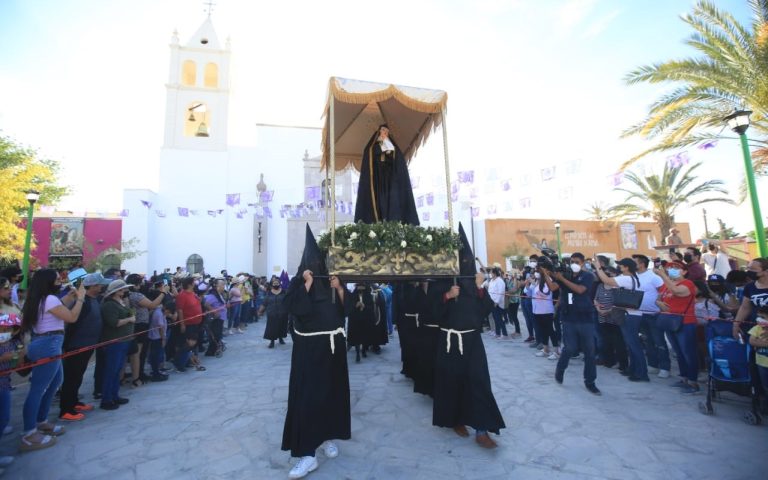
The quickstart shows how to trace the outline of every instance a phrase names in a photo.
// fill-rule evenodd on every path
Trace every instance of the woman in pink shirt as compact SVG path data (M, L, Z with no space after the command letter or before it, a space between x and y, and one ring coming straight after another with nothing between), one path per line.
M61 289L61 283L55 270L45 269L35 273L30 282L22 314L22 330L30 333L32 339L27 350L27 356L31 362L61 355L64 336L65 323L73 323L77 321L84 300L85 290L82 284L76 291L73 287L61 301L57 295ZM62 383L63 375L61 358L32 368L30 387L23 409L24 433L21 442L20 450L25 451L47 448L55 444L55 437L64 433L64 428L48 422L48 415L54 394ZM65 304L73 304L70 310Z

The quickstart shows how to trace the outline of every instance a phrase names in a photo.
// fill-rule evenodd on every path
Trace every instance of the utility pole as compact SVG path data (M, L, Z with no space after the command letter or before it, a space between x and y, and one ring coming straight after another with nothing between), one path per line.
M707 216L707 212L705 208L702 209L704 224L705 232L704 237L708 237L708 236L710 232L708 228Z

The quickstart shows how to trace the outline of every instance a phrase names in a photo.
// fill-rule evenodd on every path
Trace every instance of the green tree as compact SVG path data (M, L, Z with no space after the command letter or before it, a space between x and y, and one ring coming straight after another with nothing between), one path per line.
M695 164L682 173L682 166L671 167L666 162L661 175L653 174L642 176L632 172L625 173L624 179L629 182L632 186L615 188L616 191L624 192L626 197L623 203L613 206L609 209L612 214L621 219L650 218L659 226L663 239L667 236L675 221L675 214L678 208L685 206L693 206L713 202L734 203L727 197L728 191L724 188L722 180L712 180L696 184L697 177L693 174L702 164ZM721 193L724 197L713 197L701 198L704 194Z
M9 260L22 257L24 244L25 230L19 226L20 216L25 216L28 206L26 191L33 190L40 192L40 198L37 204L54 204L67 193L67 188L56 185L59 165L56 161L39 158L34 150L19 146L10 139L0 135L0 259Z
M654 141L654 145L631 158L622 165L622 169L650 153L679 149L720 139L738 139L724 128L723 118L737 107L753 110L750 136L756 173L764 173L768 163L768 0L747 0L753 12L753 21L749 27L742 25L728 12L718 9L712 1L698 0L691 13L682 15L681 19L694 30L686 43L698 52L699 56L641 66L627 75L625 80L629 85L641 83L674 85L673 89L662 96L651 105L647 116L642 121L626 130L622 136L638 136Z
M602 225L611 226L616 223L616 215L606 203L602 202L594 202L590 207L583 210L587 215L587 220L599 221Z
M121 241L120 245L116 245L104 250L94 258L89 261L85 266L86 270L90 272L98 270L105 271L111 267L119 268L124 261L132 259L144 254L147 251L142 251L136 250L140 240L134 237L128 240ZM94 246L86 241L83 249L93 253Z
M717 218L718 225L719 227L719 231L715 233L710 232L706 232L706 239L715 239L719 240L726 239L730 239L738 237L740 235L734 231L732 227L728 227L725 223L721 218Z

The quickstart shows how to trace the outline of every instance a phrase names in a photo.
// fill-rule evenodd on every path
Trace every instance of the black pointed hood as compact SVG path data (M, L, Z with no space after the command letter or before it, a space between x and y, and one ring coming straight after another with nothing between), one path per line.
M462 224L459 222L459 233L461 244L461 248L459 252L459 260L460 276L474 276L477 272L474 253L469 243Z
M315 298L321 295L327 295L330 291L330 283L328 277L328 271L324 257L308 224L306 224L305 245L301 261L296 274L288 289L299 285L303 286L303 271L310 270L315 277L313 283L312 291Z

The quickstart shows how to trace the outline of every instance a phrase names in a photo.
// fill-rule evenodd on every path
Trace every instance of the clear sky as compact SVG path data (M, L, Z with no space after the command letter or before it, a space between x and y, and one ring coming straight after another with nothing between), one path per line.
M337 76L441 89L449 92L449 139L452 170L476 169L482 207L504 199L483 184L490 177L540 176L540 168L556 166L556 182L536 182L512 194L516 206L522 196L535 198L535 209L509 212L516 217L583 218L583 210L596 201L620 200L607 181L621 162L643 148L639 140L619 140L620 131L643 118L648 105L664 91L664 87L626 86L621 79L636 66L692 54L683 42L690 32L678 17L692 7L692 0L501 0L279 1L217 0L212 17L221 41L231 36L233 56L230 144L253 145L257 123L319 126L329 76ZM169 59L168 42L175 28L184 43L206 17L199 0L0 0L0 129L2 133L63 163L63 179L74 191L61 205L72 210L119 211L123 188L156 187ZM737 142L721 142L714 150L688 150L691 160L704 162L703 178L722 178L734 193L744 168ZM718 215L739 231L752 230L749 206L709 206L711 229ZM428 177L442 157L442 144L435 138L414 162L412 174ZM718 0L717 4L747 23L750 13L745 0ZM678 220L692 222L694 236L703 231L700 207L679 214ZM637 168L660 171L667 155L647 159ZM563 176L568 165L579 165L578 172ZM563 199L557 192L570 189L574 194ZM763 194L763 209L768 212L768 198Z

